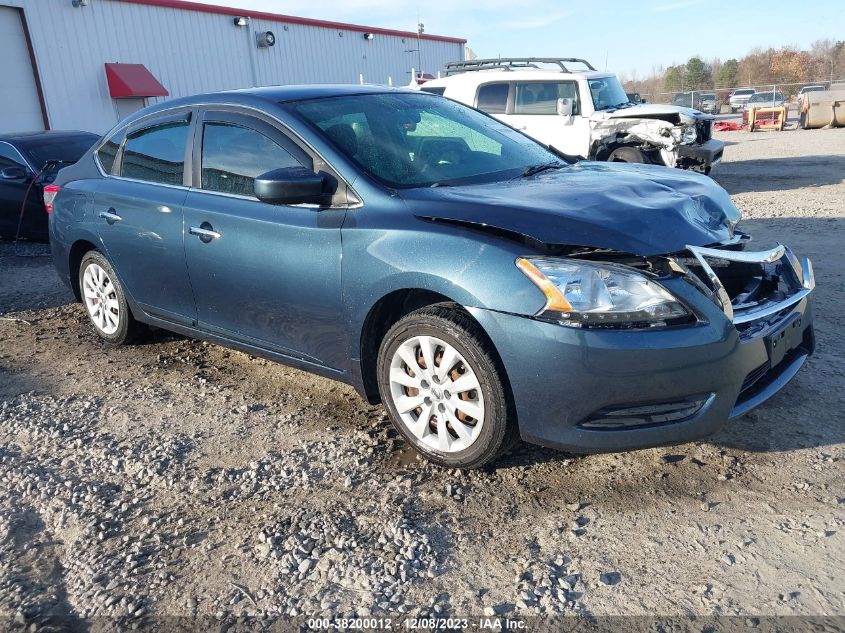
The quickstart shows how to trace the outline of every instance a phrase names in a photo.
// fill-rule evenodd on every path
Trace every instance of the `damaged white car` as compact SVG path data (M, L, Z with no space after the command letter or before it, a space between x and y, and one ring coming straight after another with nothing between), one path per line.
M712 166L721 160L725 144L711 137L713 116L690 108L668 105L631 103L617 77L613 74L597 71L585 60L573 58L511 58L507 59L479 59L446 64L446 77L426 82L421 89L476 107L568 156L601 161L657 164L709 173ZM569 70L574 64L581 65L583 69Z

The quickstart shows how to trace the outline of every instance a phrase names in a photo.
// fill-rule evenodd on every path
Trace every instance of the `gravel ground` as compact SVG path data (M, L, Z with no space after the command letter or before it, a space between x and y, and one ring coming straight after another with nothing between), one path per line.
M845 129L774 133L725 133L726 161L712 172L744 212L744 225L761 248L781 239L814 260L819 283L815 298L818 352L783 394L705 442L614 455L576 456L521 445L492 469L467 473L442 470L419 460L398 440L380 408L367 405L348 387L236 352L157 331L138 346L113 349L102 345L54 273L44 247L27 246L21 258L9 243L0 244L0 615L21 623L80 623L87 617L108 615L116 627L166 615L207 615L225 623L243 615L272 619L302 614L455 616L560 614L723 615L845 615L845 491L843 487L845 378L843 251L845 244Z

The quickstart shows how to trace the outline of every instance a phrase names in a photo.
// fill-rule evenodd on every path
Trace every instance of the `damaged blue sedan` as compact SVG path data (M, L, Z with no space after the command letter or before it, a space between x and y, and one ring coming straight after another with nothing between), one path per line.
M177 99L147 108L120 123L74 166L63 169L45 194L55 266L86 309L97 335L111 344L128 343L146 324L210 341L352 384L370 403L382 402L398 432L424 457L447 467L476 468L492 462L517 439L576 452L622 451L703 438L768 399L788 383L815 348L810 296L815 284L812 265L781 244L755 250L737 226L740 215L724 190L704 176L661 167L591 162L577 163L479 111L435 95L377 87L320 85L265 88Z

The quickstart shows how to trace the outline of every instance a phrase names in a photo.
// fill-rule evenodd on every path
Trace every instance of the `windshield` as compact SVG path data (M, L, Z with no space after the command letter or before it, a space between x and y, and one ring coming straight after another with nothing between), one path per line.
M551 162L565 163L541 145L493 118L448 99L420 93L385 93L379 94L342 96L294 103L293 108L300 116L318 128L329 142L371 176L393 187L401 188L464 184L500 180L517 176L530 167Z
M752 102L763 102L783 99L782 93L776 93L774 96L772 92L765 93L757 93L749 100Z
M603 110L628 105L629 100L622 86L616 76L588 80L594 105L596 110Z
M736 90L733 94L736 96L742 96L753 95L755 91L751 89L744 89L740 90Z
M19 146L31 162L34 168L39 169L43 167L47 161L53 160L65 163L75 163L98 141L99 137L93 134L84 133L74 136L62 136L58 137L40 136L19 140Z

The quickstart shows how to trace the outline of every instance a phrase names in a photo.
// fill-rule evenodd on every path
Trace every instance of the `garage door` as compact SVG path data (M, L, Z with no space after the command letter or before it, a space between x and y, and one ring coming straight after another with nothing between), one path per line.
M21 12L16 8L0 7L0 56L3 66L0 76L0 92L3 96L0 100L0 133L33 130L44 130L44 125L41 107L30 57L21 19Z

